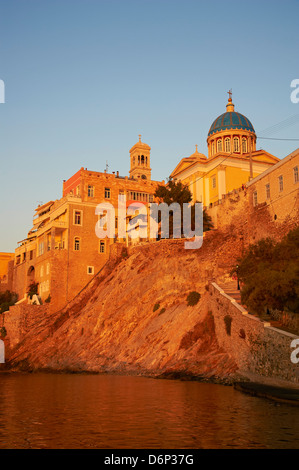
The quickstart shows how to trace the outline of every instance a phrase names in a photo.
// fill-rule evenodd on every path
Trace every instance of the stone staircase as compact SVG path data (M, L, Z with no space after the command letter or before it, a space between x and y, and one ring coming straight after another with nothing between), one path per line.
M224 282L217 282L218 286L228 295L234 299L238 303L246 310L251 313L247 306L241 303L241 291L237 287L237 280L234 280L223 283ZM264 313L259 315L253 314L252 315L260 319L261 321L270 323L272 327L274 327L290 333L294 333L294 331L288 328L281 322L277 320L273 320L270 315Z

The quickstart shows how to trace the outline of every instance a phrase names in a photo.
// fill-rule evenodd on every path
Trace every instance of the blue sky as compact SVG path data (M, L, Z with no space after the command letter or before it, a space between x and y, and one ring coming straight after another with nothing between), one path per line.
M103 171L108 160L109 171L119 171L123 176L129 172L129 150L137 141L140 132L143 141L151 146L152 178L159 180L166 179L182 157L192 154L197 143L201 152L207 153L206 138L212 121L225 110L228 89L232 88L236 109L252 121L258 136L262 136L262 131L299 113L299 105L290 101L290 82L299 76L298 0L222 1L209 2L198 0L0 0L0 77L6 85L5 104L0 104L1 214L0 251L13 251L18 241L24 238L31 227L33 213L38 203L61 197L62 183L82 166L94 171ZM299 146L299 142L259 140L258 146L282 158ZM294 119L295 123L271 135L275 138L299 138L299 120Z

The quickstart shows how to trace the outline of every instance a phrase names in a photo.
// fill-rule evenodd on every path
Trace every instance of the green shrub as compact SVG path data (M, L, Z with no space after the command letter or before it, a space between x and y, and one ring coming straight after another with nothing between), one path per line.
M240 338L245 339L246 338L246 334L244 330L245 329L240 329L239 336Z
M10 309L9 308L9 307L14 305L17 301L18 299L18 295L15 293L7 290L3 293L0 294L0 313L2 313Z
M32 299L33 295L37 295L38 293L38 287L39 283L32 282L29 286L28 290L27 294L28 292L28 296L31 300Z
M228 315L227 314L224 318L224 321L227 334L229 337L231 334L231 329L232 317Z
M7 332L5 327L1 327L0 330L0 336L4 338L5 336L6 338Z
M194 306L199 302L200 298L201 297L199 293L195 291L193 291L188 294L187 299L188 306Z
M153 312L157 311L160 307L160 304L158 303L156 303L153 308Z

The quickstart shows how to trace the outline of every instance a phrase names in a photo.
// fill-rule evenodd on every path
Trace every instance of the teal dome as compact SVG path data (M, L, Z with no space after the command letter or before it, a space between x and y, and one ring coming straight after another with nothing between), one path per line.
M210 128L208 135L208 137L218 132L227 130L232 129L244 130L249 131L255 133L252 123L243 115L234 111L226 112L215 119Z

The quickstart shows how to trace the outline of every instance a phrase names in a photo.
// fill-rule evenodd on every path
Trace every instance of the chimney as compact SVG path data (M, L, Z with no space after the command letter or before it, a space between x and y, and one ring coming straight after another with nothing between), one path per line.
M119 177L119 171L117 171L117 177Z

